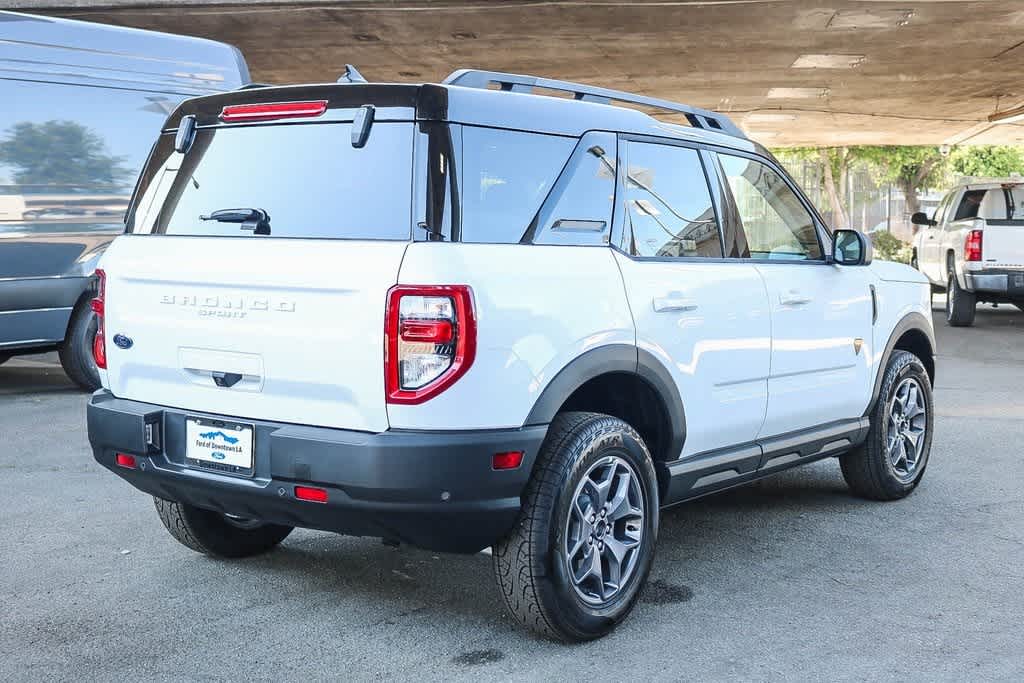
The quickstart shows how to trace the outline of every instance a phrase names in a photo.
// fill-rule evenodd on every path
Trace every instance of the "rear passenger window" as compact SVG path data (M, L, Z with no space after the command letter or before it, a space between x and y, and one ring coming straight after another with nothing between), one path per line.
M651 143L630 142L627 146L626 208L631 231L631 253L644 257L722 257L722 247L715 213L704 170L697 151L689 148Z
M979 214L979 209L987 193L987 190L970 190L965 192L954 216L954 221L977 218Z
M463 126L461 180L462 208L462 242L519 243L563 168L577 142L575 138L467 126Z
M790 260L821 260L822 253L815 225L811 215L782 177L766 165L751 159L721 154L719 157L733 195L738 213L747 238L751 258Z
M536 233L529 236L535 244L600 245L608 243L615 189L616 135L606 132L590 132L582 137L565 170L556 183L532 227Z

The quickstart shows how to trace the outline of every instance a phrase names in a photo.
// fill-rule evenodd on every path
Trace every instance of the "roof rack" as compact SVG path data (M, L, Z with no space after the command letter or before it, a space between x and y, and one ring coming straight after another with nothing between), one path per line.
M498 84L502 91L532 93L535 87L572 93L575 100L607 104L613 104L617 101L651 107L684 115L691 126L746 139L742 130L726 116L715 112L665 100L604 88L540 77L462 68L452 73L444 80L443 84L482 89L488 89L491 83Z

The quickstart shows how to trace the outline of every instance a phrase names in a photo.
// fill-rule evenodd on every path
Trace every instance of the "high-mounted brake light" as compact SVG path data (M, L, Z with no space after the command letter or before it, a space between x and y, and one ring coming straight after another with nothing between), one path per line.
M94 311L97 323L96 333L93 342L92 349L95 362L98 368L103 369L107 367L105 347L105 327L104 322L105 306L106 275L104 269L96 269L97 283L97 295L91 302L91 309Z
M327 100L322 100L310 101L229 105L224 106L220 115L220 119L225 122L243 122L264 121L288 118L316 117L322 115L327 109Z
M983 231L975 229L970 231L965 238L964 253L965 260L975 262L982 260L982 247Z
M474 362L476 347L476 323L471 289L464 285L418 286L398 285L389 290L385 324L385 378L388 402L395 404L419 404L444 391L463 375Z

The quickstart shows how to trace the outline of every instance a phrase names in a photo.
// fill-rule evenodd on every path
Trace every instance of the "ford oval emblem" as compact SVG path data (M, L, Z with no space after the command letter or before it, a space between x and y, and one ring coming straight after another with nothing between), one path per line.
M113 337L113 343L118 347L122 349L127 349L131 348L133 344L133 340L125 335L119 334L115 334Z

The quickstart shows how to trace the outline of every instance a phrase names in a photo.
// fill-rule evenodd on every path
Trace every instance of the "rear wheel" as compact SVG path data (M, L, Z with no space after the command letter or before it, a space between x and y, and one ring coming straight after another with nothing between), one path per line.
M1024 312L1024 303L1016 303L1014 304L1020 311Z
M92 348L97 328L97 319L91 308L89 298L83 298L76 306L72 314L67 335L59 351L59 358L64 371L72 381L85 391L93 392L100 387L100 377L92 352Z
M955 327L970 326L974 323L977 302L975 294L961 288L955 274L949 273L946 294L946 316L948 324Z
M916 488L923 476L930 452L933 424L933 410L931 385L927 372L919 359L909 352L897 350L893 352L886 369L877 403L870 416L871 426L864 444L840 459L843 476L853 492L863 497L878 500L894 500L904 497Z
M161 520L170 534L182 544L197 552L220 558L244 558L264 553L276 546L289 535L293 527L266 523L223 514L181 503L169 501L154 497L154 502Z
M658 526L658 490L653 464L643 440L628 424L614 417L592 413L564 413L553 420L524 495L520 518L513 530L495 545L492 554L496 580L510 612L525 626L547 637L570 642L590 640L605 635L630 613L651 568Z
M0 354L0 365L1 365L8 361L12 356L9 354Z

